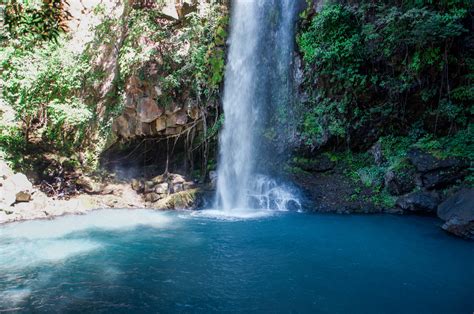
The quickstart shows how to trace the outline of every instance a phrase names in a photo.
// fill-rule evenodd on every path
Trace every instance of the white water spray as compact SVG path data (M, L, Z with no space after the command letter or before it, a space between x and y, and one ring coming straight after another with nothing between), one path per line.
M267 209L286 210L290 201L299 205L297 198L292 195L289 190L267 175L262 175L267 172L264 165L276 152L263 148L262 133L263 128L268 126L269 112L276 111L278 105L288 106L290 97L291 75L291 64L293 48L294 22L297 0L234 0L231 22L230 47L225 78L224 103L225 124L220 136L220 157L218 171L217 194L217 208L227 211L246 209Z

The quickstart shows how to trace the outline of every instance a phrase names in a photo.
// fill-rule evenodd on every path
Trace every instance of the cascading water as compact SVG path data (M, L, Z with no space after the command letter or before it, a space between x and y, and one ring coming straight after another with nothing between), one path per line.
M271 126L271 117L279 110L287 111L291 97L291 69L295 19L298 1L292 0L233 0L230 37L230 48L226 70L223 102L224 106L225 124L220 136L220 153L217 188L217 208L227 211L238 209L274 209L283 210L287 208L289 203L299 203L289 190L270 176L266 165L273 161L278 153L275 148L269 149L264 140L264 132L279 127L278 125Z

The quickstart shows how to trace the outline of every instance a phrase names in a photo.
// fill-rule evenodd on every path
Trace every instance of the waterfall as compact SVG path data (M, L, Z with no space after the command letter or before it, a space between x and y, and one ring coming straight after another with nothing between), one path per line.
M264 140L266 131L278 129L276 115L277 111L292 114L288 111L291 98L292 55L294 48L294 27L298 0L234 0L232 4L231 26L229 42L229 51L226 71L223 101L225 122L220 135L220 150L218 170L216 208L228 211L235 209L286 209L289 202L298 202L288 189L271 176L268 164L276 160L279 153L275 147L267 144L268 140Z

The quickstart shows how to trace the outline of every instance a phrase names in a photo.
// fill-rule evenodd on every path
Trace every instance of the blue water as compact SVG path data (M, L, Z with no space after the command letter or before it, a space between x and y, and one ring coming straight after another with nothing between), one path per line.
M184 212L161 213L145 211L115 211L97 211L87 216L61 218L54 221L28 222L0 227L0 309L22 312L101 312L124 313L147 312L225 312L370 313L472 313L474 309L474 243L451 237L440 230L438 219L382 215L378 216L341 216L295 213L285 213L251 219L216 219Z

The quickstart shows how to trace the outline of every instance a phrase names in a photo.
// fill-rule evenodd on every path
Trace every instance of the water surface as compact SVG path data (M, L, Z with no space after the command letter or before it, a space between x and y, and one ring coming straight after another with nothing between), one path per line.
M438 219L382 215L378 216L340 216L297 213L258 214L238 217L222 216L214 217L212 212L198 213L105 210L82 216L63 217L53 221L40 221L11 224L0 228L0 309L24 312L202 312L294 312L341 313L472 313L474 309L474 243L451 237L440 230Z

